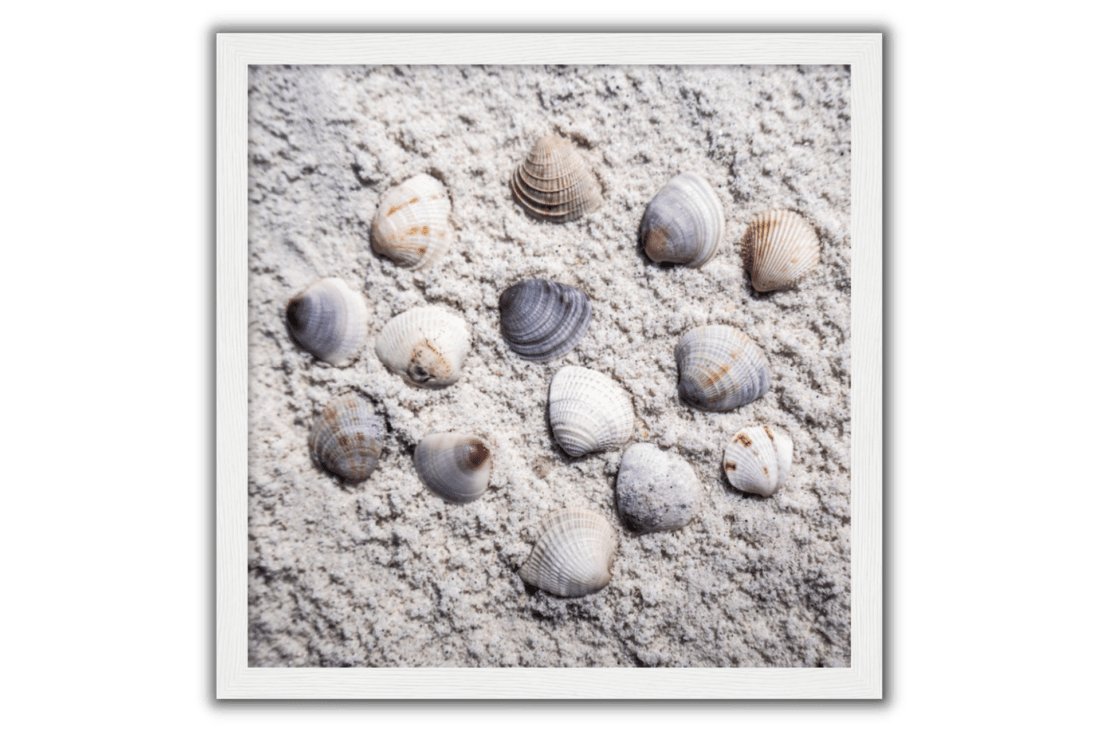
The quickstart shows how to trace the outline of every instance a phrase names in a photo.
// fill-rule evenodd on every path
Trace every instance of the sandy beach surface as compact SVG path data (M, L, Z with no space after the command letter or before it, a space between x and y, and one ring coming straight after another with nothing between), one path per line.
M253 666L693 666L848 666L850 653L850 264L851 168L850 76L844 67L260 67L251 68L249 100L249 663ZM545 414L549 381L563 365L587 366L611 377L629 393L637 417L631 441L652 443L688 461L704 487L697 516L680 530L641 535L628 530L616 512L615 481L624 447L571 459L554 443ZM728 413L701 413L678 399L674 348L683 332L702 324L731 324L748 334L766 353L773 385L761 399ZM518 574L546 514L568 505L593 510L612 522L619 542L608 587L590 596L564 600L525 585ZM647 203L672 175L697 171L715 187L724 209L727 230L716 257L698 270L652 263L638 244L638 227ZM535 276L581 288L592 299L592 323L577 349L544 365L520 359L500 339L498 297L507 286ZM379 201L390 188L421 172L444 181L452 201L455 240L448 254L428 270L404 270L371 251L369 233ZM373 340L391 317L425 303L444 307L466 319L474 342L459 382L441 391L410 387L378 361ZM540 135L566 135L589 162L603 189L603 207L579 221L555 225L526 216L511 196L508 178ZM356 362L338 369L314 358L290 339L284 315L288 299L315 280L334 275L364 293L371 313L371 336ZM346 484L312 463L307 444L311 424L326 402L347 390L369 397L388 429L379 469L362 484ZM742 266L739 241L751 218L774 207L798 211L814 226L822 242L822 263L794 290L756 294ZM493 465L489 492L471 505L448 504L423 486L412 465L413 450L422 437L442 430L477 433L492 445ZM779 426L794 440L794 469L786 486L767 499L731 488L721 468L724 448L739 428L764 423Z

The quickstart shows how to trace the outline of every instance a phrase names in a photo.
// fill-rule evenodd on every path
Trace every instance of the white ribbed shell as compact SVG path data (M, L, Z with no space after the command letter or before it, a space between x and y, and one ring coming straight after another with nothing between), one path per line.
M408 384L421 387L436 388L451 385L459 379L462 365L470 349L470 331L464 319L440 307L424 306L411 309L393 318L382 330L376 340L376 352L380 360L390 369L404 378Z
M765 425L746 428L737 433L731 440L725 451L723 466L728 479L733 486L741 490L766 496L771 496L784 485L790 473L793 460L793 442L787 434L773 427Z
M764 292L794 287L798 281L816 266L820 258L820 244L815 230L798 214L792 211L772 210L757 216L749 225L742 239L742 255L751 276L753 286L757 291Z
M762 350L745 334L734 327L723 325L709 325L695 328L682 336L676 347L675 356L679 370L679 393L684 402L696 408L712 411L729 411L753 401L767 392L770 387L770 372Z
M602 203L601 189L585 161L569 141L551 133L539 139L524 162L514 171L511 184L515 198L528 213L539 219L555 222L566 222L578 219L598 209Z
M450 222L451 204L444 185L437 179L427 174L419 174L392 189L382 199L372 225L372 245L375 251L389 258L400 266L418 269L431 265L447 252L453 239L453 230Z
M642 220L641 239L647 254L653 261L681 264L694 268L701 267L714 256L724 235L725 227L721 201L713 188L700 174L684 173L673 177L657 194L648 206Z
M369 312L362 293L354 291L341 279L333 277L319 280L289 300L286 311L288 329L291 335L300 346L317 358L339 368L350 364L367 341Z
M329 471L351 481L363 481L377 468L383 445L384 427L382 420L376 416L370 403L358 395L349 393L335 398L327 404L313 424L309 438L310 451L315 461Z
M446 500L457 503L466 503L474 501L484 494L487 489L491 467L491 452L486 442L477 436L452 432L432 434L422 439L415 449L413 462L424 484Z
M634 414L632 402L627 392L609 377L590 369L572 366L566 366L559 370L552 380L549 392L549 417L554 438L566 453L574 457L623 445L631 438L634 426Z
M595 512L578 508L566 508L555 512L541 522L539 529L539 536L530 555L519 571L523 581L551 594L564 597L577 597L596 592L606 586L611 578L610 569L617 542L615 530L607 520Z

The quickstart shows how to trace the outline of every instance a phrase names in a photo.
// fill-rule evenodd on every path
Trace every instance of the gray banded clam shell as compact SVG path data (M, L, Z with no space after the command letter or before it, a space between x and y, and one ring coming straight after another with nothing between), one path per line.
M723 325L709 325L695 328L683 335L676 346L675 356L679 371L679 393L684 402L696 408L712 411L729 411L749 403L765 394L770 387L770 371L762 351L748 336L734 327Z
M725 227L722 205L715 190L700 174L684 173L673 177L658 193L648 206L642 220L641 239L647 254L653 261L681 264L694 268L701 267L714 256L724 235Z
M605 587L611 580L610 570L617 543L616 531L607 520L595 512L578 508L567 508L554 512L541 522L536 543L519 573L524 582L551 594L563 597L578 597L593 593Z
M748 226L742 240L742 256L751 277L754 289L761 292L792 288L817 265L820 259L820 243L814 228L794 211L772 210L757 216Z
M335 398L326 405L313 424L309 438L310 451L314 460L327 470L352 482L366 480L377 468L383 447L384 427L382 420L374 414L373 406L365 399L355 394L345 394Z
M342 279L333 277L320 279L289 300L286 310L288 331L297 343L316 358L338 367L350 364L368 340L368 309L363 295L352 290Z
M569 286L541 279L529 279L511 286L502 293L499 300L501 332L505 342L518 356L537 362L545 362L566 354L578 344L587 330L592 314L588 297L584 292Z
M631 399L628 393L611 378L593 370L581 367L567 366L559 370L552 379L549 394L549 417L554 438L566 453L574 457L623 445L629 440L633 432L635 418Z
M458 433L438 433L424 437L416 447L413 460L419 476L428 487L443 498L454 503L469 503L481 497L487 489L491 467L491 452L487 443L477 436Z
M551 133L539 139L523 162L514 171L511 182L513 194L519 204L531 215L542 220L561 223L576 220L598 209L602 203L602 195L600 187L584 159L569 141Z
M453 238L453 229L450 222L451 204L444 185L437 179L427 174L419 174L392 189L382 198L372 225L371 239L374 250L392 260L400 266L418 269L431 265L447 253Z
M771 496L784 485L791 472L793 460L793 441L788 435L774 427L763 425L742 429L731 440L724 453L723 467L730 484L741 490L766 496Z
M463 363L470 349L470 331L464 319L437 306L423 306L408 310L390 320L382 330L376 340L376 352L380 360L392 371L399 375L410 385L431 388L445 387L458 381Z

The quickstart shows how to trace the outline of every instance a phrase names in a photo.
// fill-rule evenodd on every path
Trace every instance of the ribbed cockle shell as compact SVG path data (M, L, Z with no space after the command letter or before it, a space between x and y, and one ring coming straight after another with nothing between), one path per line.
M815 230L798 214L792 211L772 210L757 216L749 225L742 239L742 256L751 277L754 289L761 292L790 288L815 267L820 258L820 244Z
M610 523L600 515L588 510L577 508L566 508L553 513L540 524L538 538L530 555L519 571L524 582L557 596L576 597L596 592L609 584L612 559L617 546L616 533Z
M421 440L414 451L414 464L423 482L432 490L446 500L457 503L467 503L478 499L487 490L491 464L491 452L486 442L477 436L458 433L440 433L430 435Z
M566 366L559 370L552 380L549 392L549 417L554 438L565 452L574 457L623 445L630 439L634 426L634 414L632 402L627 392L609 377L590 369L572 366Z
M733 486L744 491L771 497L784 484L790 474L793 458L793 443L790 437L774 427L764 425L746 428L737 433L726 448L723 465L728 479Z
M770 387L770 372L762 350L745 334L734 327L723 325L709 325L695 328L683 335L677 344L675 356L679 370L679 393L684 402L696 408L713 411L729 411L748 403L764 395Z
M514 172L511 183L514 197L526 211L538 219L561 223L578 219L598 209L603 204L600 186L590 171L586 162L569 141L552 133L539 139L525 160Z
M309 438L310 451L315 461L329 471L353 482L365 480L377 468L383 445L384 427L382 420L376 416L370 403L359 395L346 394L335 398L326 405L314 423Z
M537 362L545 362L566 354L582 339L588 327L592 313L587 295L576 288L541 279L529 279L511 286L502 293L499 300L501 332L505 342L518 356Z
M345 366L353 361L368 339L368 309L362 293L353 291L342 279L333 277L319 280L289 300L286 311L288 330L296 342L315 357L335 366Z
M703 265L714 256L724 235L724 217L721 203L716 192L700 174L685 173L676 176L663 187L649 204L642 219L641 240L648 256L656 262L670 262L695 268Z
M453 238L453 230L450 222L451 204L444 185L437 179L427 174L419 174L390 190L382 199L373 222L371 238L374 250L404 267L419 269L433 264L447 252Z
M376 340L376 352L379 358L389 369L403 377L408 384L422 387L437 388L451 385L459 379L462 366L470 348L470 331L464 319L440 307L424 306L411 309L393 318L382 330Z

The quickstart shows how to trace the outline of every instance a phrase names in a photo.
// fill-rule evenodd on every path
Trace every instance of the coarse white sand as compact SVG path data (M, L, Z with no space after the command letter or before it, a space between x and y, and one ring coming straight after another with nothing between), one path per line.
M249 663L254 666L846 666L850 664L850 75L844 67L251 67L249 100ZM633 440L652 442L687 459L704 485L703 505L694 521L676 532L634 535L616 515L614 481L623 448L571 459L553 443L546 416L547 389L554 372L570 363L611 375L633 398L637 419ZM700 413L678 400L674 345L685 330L707 323L730 324L746 332L766 353L772 372L771 392L730 413ZM543 516L564 506L583 506L605 515L620 533L610 584L594 595L565 600L525 586L518 574ZM638 225L648 201L674 174L696 170L715 186L724 207L727 231L717 256L699 270L653 264L637 244ZM593 323L577 349L545 365L521 360L500 340L497 301L502 289L529 276L548 278L583 289L592 299ZM474 344L458 384L438 392L410 387L377 360L373 339L390 317L421 304L439 304L466 317ZM371 252L368 227L387 189L423 171L447 183L457 236L449 254L427 271L405 270ZM604 187L604 206L585 219L562 225L537 221L520 211L507 180L538 137L559 132L577 143ZM298 348L285 331L286 300L317 278L336 275L364 292L373 315L371 340L351 367L333 368ZM345 484L311 463L306 438L315 415L333 395L352 389L374 400L390 431L379 469L363 484ZM794 208L818 230L823 262L795 289L767 294L753 292L739 256L741 234L754 215L771 208ZM469 505L449 505L421 485L411 462L415 444L426 434L452 430L478 433L494 446L490 491ZM726 443L742 426L777 424L795 440L794 468L789 483L770 499L733 490L720 468Z

